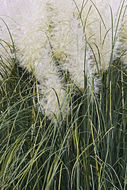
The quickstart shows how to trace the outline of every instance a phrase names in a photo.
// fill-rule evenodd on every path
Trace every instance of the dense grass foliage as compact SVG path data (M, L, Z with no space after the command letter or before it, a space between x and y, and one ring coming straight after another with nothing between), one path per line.
M127 73L125 72L125 68L118 58L113 63L105 73L100 73L102 79L99 94L95 96L87 86L87 78L85 78L85 89L84 93L79 92L76 88L75 93L70 91L70 112L63 121L60 116L53 121L49 121L41 112L38 103L38 84L34 76L20 67L16 59L12 57L12 61L14 66L10 76L4 76L1 81L0 96L0 182L0 190L7 190L16 189L18 190L29 189L38 190L66 190L64 189L73 190L105 190L109 189L116 190L126 190L127 186Z
M122 13L123 3L121 7L117 20L115 30L113 24L113 16L111 12L112 27L106 31L103 41L109 44L106 38L110 29L112 34L111 53L109 49L109 59L108 66L104 69L101 68L101 48L98 50L98 44L94 43L94 50L88 40L84 38L86 44L83 50L85 55L83 58L85 71L82 74L84 78L84 89L79 87L72 78L71 72L63 67L60 67L62 57L65 53L57 54L52 51L51 55L53 62L57 68L59 82L65 92L65 99L62 95L62 104L56 89L49 85L54 92L58 105L58 113L52 113L52 117L48 117L42 110L43 105L40 103L40 99L46 96L44 85L39 85L39 80L35 77L33 73L28 72L28 68L21 67L22 64L16 56L16 50L14 41L8 26L4 21L10 39L10 43L0 39L1 52L0 53L0 190L127 190L127 71L124 54L126 54L126 49L122 53L116 52L116 58L113 56L115 51L122 51L118 46L117 50L115 48L120 20ZM92 75L87 75L86 67L86 63L90 58L97 67ZM78 8L78 14L83 26L83 33L85 33L86 21L91 9L91 5L85 20L81 17L85 1L82 2L81 10ZM55 41L51 32L55 28L49 24L49 32L50 36L49 40ZM86 53L89 53L86 46L89 46L93 56L87 59ZM95 5L101 21L103 23L103 18ZM51 82L52 71L49 76L46 74L47 79ZM29 58L33 55L28 52ZM66 106L66 100L68 101L69 106ZM55 77L54 84L58 82ZM53 46L50 46L50 50L53 50ZM38 43L42 44L40 38ZM39 53L39 58L43 55ZM40 90L40 86L42 87L43 91ZM37 44L30 43L34 46ZM62 106L65 108L61 111ZM42 68L41 73L44 73ZM36 34L38 40L38 33ZM47 101L50 96L48 95Z

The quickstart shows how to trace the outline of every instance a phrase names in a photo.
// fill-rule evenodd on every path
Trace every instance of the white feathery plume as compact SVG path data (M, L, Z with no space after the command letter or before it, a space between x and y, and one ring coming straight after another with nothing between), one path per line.
M121 59L123 62L126 70L127 66L126 67L127 63L126 65L127 55L127 7L126 9L127 5L127 0L123 0L121 4L121 6L123 5L122 9L123 9L121 16L121 21L120 26L118 32L118 38L116 44L116 56L120 58L121 58Z
M85 25L85 31L84 31L86 43L87 43L86 60L86 67L87 75L89 79L90 87L94 82L94 89L95 93L98 93L99 88L98 87L100 84L101 73L103 73L109 66L112 62L114 58L116 55L116 48L117 50L118 43L114 42L115 38L117 40L118 36L118 32L120 27L121 19L119 21L119 27L117 28L118 17L119 7L121 3L121 0L115 0L117 1L109 0L88 0L85 5L85 3L84 2L84 7L82 11L82 20L84 21ZM81 7L81 4L77 6ZM90 81L92 80L93 82Z
M49 39L52 46L54 55L59 61L60 66L66 69L70 72L72 80L80 89L84 89L84 66L90 83L91 83L91 79L95 80L95 91L97 92L96 84L97 84L96 74L100 72L104 72L109 66L112 57L115 56L115 46L113 49L114 38L115 32L115 28L117 24L117 15L121 0L115 0L117 1L109 0L90 0L86 1L80 0L64 0L66 1L58 0L47 0L47 21L49 28ZM85 51L85 43L87 44L86 53L86 58L84 57ZM115 44L116 48L119 44ZM85 66L83 65L85 60Z
M75 13L76 7L73 1L73 0L68 1L68 0L63 1L61 0L47 0L47 15L48 25L50 22L49 34L49 38L53 51L53 55L58 61L59 59L59 66L66 70L68 70L70 74L72 81L81 89L85 88L84 87L84 48L83 31L80 25L81 25L80 20L76 17Z
M13 40L11 35L10 30L6 21L7 20L6 18L7 14L6 16L7 8L7 2L2 0L0 2L0 58L1 62L0 67L0 72L4 77L5 72L9 74L11 69L9 69L9 67L11 68L12 67L11 62L12 62L11 60L14 56L14 47ZM1 79L1 75L0 77Z
M47 28L46 30L44 2L40 0L35 1L29 0L28 1L22 0L10 0L7 4L4 11L5 11L6 18L5 19L9 26L9 28L13 36L16 48L17 57L22 65L28 69L28 70L33 72L40 83L39 89L42 94L42 98L40 101L43 109L50 118L53 114L57 114L59 105L58 104L58 100L56 94L58 95L60 104L61 106L63 100L66 93L62 88L61 82L59 78L57 70L54 65L51 58L49 53L50 51L46 34ZM55 92L52 90L55 89Z
M119 27L117 28L118 15L120 5L125 0L63 0L35 0L37 1L29 0L5 0L2 7L0 10L0 15L8 24L11 32L13 36L16 47L17 56L21 64L30 71L34 72L35 75L40 83L40 92L42 93L41 104L49 117L51 117L51 112L56 113L59 108L56 93L59 97L60 104L61 106L66 93L63 89L62 80L59 75L59 69L68 70L72 80L81 90L84 88L84 70L88 77L90 85L92 85L91 80L94 79L94 89L97 94L98 92L98 83L101 81L98 78L99 72L102 72L106 70L113 59L113 56L117 56L116 50L121 48L121 43L126 50L126 21L123 22L122 28L120 28L122 20L120 19ZM8 34L2 32L3 38L9 41ZM114 35L117 42L119 33L119 39L117 43L114 43ZM117 47L113 47L114 44Z

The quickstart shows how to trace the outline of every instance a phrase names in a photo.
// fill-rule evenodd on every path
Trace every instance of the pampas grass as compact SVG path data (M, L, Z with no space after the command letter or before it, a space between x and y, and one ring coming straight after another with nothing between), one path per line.
M126 1L108 1L98 0L96 1L88 0L59 1L55 0L37 1L1 0L0 15L1 20L0 25L0 84L0 189L4 190L13 189L21 190L25 189L52 190L60 189L77 190L102 190L100 189L126 190L127 186L127 113L126 109L127 101L126 42Z
M55 68L54 64L50 56L50 52L49 43L46 34L47 27L46 24L43 3L40 1L37 3L30 1L11 1L6 4L8 5L2 7L2 10L5 9L5 15L2 17L9 26L8 26L13 36L16 47L16 55L19 61L22 66L27 68L29 72L33 72L37 79L40 83L39 87L40 89L40 94L42 94L42 99L39 100L42 105L42 111L46 113L51 118L52 113L56 114L58 110L59 106L57 100L56 94L58 94L60 104L62 104L62 101L66 93L62 87L59 76L58 75L57 68ZM5 39L8 41L9 37ZM29 10L26 8L29 7ZM55 93L54 90L52 90L55 89Z
M101 74L109 67L113 60L117 58L117 50L124 46L121 41L126 38L121 35L126 32L123 26L121 29L122 24L125 26L123 17L125 13L126 5L124 1L118 1L114 4L113 1L83 1L79 0L73 1L57 1L48 0L44 2L39 0L35 3L34 1L5 1L1 9L1 18L3 19L1 22L1 36L6 42L10 44L12 40L8 34L9 32L4 25L8 25L11 34L12 34L16 50L16 55L21 65L27 68L29 72L33 72L37 79L40 83L39 88L43 98L40 99L43 113L46 112L51 119L53 112L56 116L59 108L63 111L62 102L67 93L66 93L65 84L63 84L64 78L72 79L68 81L69 85L74 84L83 92L84 86L84 74L87 75L90 88L92 90L94 83L94 92L98 94L100 83ZM69 103L66 97L66 107L68 110ZM56 95L57 93L59 97L59 104L58 106ZM70 74L66 77L67 73ZM119 50L123 52L125 50ZM55 89L55 94L53 90L53 89ZM67 82L66 86L68 86Z

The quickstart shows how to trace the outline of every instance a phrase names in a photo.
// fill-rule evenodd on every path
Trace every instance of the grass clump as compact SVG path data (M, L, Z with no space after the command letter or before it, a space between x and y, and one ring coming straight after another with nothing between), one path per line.
M126 89L127 88L126 73L122 63L117 59L102 76L102 85L98 97L89 93L89 89L86 84L86 90L83 94L77 92L76 95L70 93L71 99L70 112L63 121L57 119L57 122L50 121L40 112L38 104L38 87L36 79L28 72L20 67L15 59L13 59L14 65L10 76L1 80L0 99L0 184L0 189L43 189L50 190L71 189L76 190L81 189L105 189L118 189L125 190L127 182L127 142L127 113L126 106L127 102Z
M16 57L9 57L9 60L1 58L0 63L0 125L0 190L7 190L82 190L126 190L127 186L127 72L124 64L120 58L113 60L114 43L113 45L111 58L109 66L103 73L98 68L98 75L101 84L98 88L98 94L95 94L95 86L92 80L90 82L92 87L90 87L88 76L84 76L84 92L81 92L75 85L72 90L70 84L64 86L70 101L70 110L62 120L62 113L55 115L53 119L49 119L46 115L41 113L41 108L39 104L39 93L38 82L34 76L25 69L21 67ZM61 69L59 75L66 75L62 82L66 84L69 78L71 84L70 74ZM54 56L54 62L59 65L59 60ZM7 45L15 51L13 40L11 37L13 46ZM59 104L59 97L56 92L57 99ZM98 49L98 55L100 53Z

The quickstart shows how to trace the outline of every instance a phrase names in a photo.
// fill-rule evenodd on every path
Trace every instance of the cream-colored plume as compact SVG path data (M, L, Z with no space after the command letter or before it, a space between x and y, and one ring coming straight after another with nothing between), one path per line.
M58 0L0 0L0 16L3 20L0 21L0 38L11 44L13 44L6 26L5 23L7 24L12 35L14 41L17 57L21 65L34 73L40 84L39 88L42 95L40 102L44 111L45 111L50 118L52 113L57 114L58 109L62 109L63 101L66 94L62 84L64 76L60 75L59 70L63 71L67 70L69 72L72 82L76 84L79 89L84 90L84 74L87 75L90 86L92 85L92 78L94 81L94 88L95 92L98 92L98 81L97 79L100 73L104 72L109 66L118 54L118 52L126 50L127 45L126 36L127 25L125 19L122 20L124 11L125 10L126 0ZM5 53L5 58L8 53L3 50L3 46L0 47L1 54ZM68 103L64 103L63 109L67 108ZM58 103L57 94L59 98L60 106ZM7 45L6 47L9 53L10 50ZM120 15L121 9L122 6L122 12ZM122 43L122 49L120 48Z

